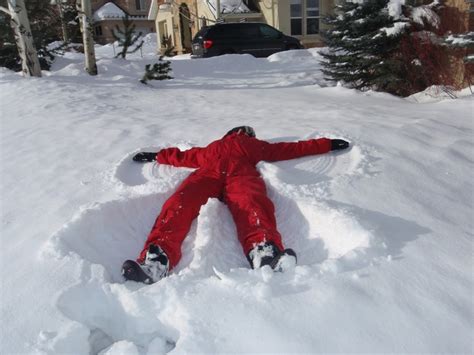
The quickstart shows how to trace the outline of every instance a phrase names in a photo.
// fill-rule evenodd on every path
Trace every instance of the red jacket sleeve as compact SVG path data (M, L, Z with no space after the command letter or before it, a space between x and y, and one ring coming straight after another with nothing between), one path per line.
M167 148L159 151L157 155L157 159L158 163L163 164L172 165L176 167L200 168L199 162L201 153L204 148L192 148L186 151L182 151L177 148Z
M319 139L313 139L304 141L292 142L271 143L265 142L261 150L261 155L260 160L267 161L274 161L287 160L301 157L311 155L321 154L329 152L331 149L331 140L327 138L321 138Z

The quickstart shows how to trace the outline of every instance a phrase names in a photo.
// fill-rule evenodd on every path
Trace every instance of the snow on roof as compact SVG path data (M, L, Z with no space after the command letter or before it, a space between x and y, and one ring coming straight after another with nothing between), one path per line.
M220 3L221 14L242 13L247 13L251 12L249 8L244 4L242 0L221 0ZM206 2L208 5L213 14L216 15L217 7L216 0L207 0Z
M114 3L108 2L101 7L94 13L93 18L95 21L99 21L107 19L120 19L124 17L126 13L122 10L116 5Z

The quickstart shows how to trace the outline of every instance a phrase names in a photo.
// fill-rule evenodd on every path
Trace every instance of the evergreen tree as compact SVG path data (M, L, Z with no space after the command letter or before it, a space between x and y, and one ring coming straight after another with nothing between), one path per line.
M16 48L20 63L21 63L21 70L25 76L30 77L28 76L42 77L41 69L36 48L33 39L30 22L24 0L10 0L7 2L8 8L0 5L0 11L7 15L10 21L11 29L13 31Z
M10 25L10 16L0 10L0 66L8 68L17 71L21 71L21 62L15 42L13 31Z
M114 37L119 43L119 47L122 47L122 50L115 56L125 59L127 54L133 53L139 50L142 46L144 42L142 39L137 45L136 43L142 35L141 31L136 35L135 29L136 27L132 20L131 21L127 13L122 19L123 26L123 30L117 25L114 31L112 32ZM135 46L135 48L129 51L132 46Z
M439 86L441 90L455 96L454 91L459 90L471 83L474 77L474 63L470 63L469 51L473 50L474 38L469 33L468 8L444 6L436 0L431 3L417 6L410 3L405 4L405 15L410 18L410 29L403 37L400 44L399 60L403 63L407 73L405 84L407 92L412 93L421 91L431 86Z
M395 20L389 13L387 7L388 0L368 0L361 3L357 3L346 1L336 7L336 14L326 17L325 21L331 29L323 33L323 37L329 49L321 54L325 59L322 64L324 73L330 81L342 81L358 89L376 89L395 93L398 84L402 78L400 64L394 57L400 38L404 31L406 24L404 20Z
M37 51L40 64L42 70L49 70L50 66L56 55L62 53L66 44L62 43L51 45L51 43L62 39L61 20L57 13L55 6L50 5L50 0L26 0L25 4L30 24L34 45ZM12 70L21 71L21 60L15 42L14 33L10 25L10 18L2 13L0 16L0 66L4 66ZM73 39L78 27L72 24L72 20L77 16L77 12L71 4L75 0L70 0L67 7L68 24L72 34ZM7 1L5 0L0 0L0 5L6 7ZM71 30L75 27L75 31Z
M62 27L62 38L63 42L68 43L81 43L82 41L80 30L79 21L79 15L76 0L54 0L58 3L56 5L57 11Z
M139 81L146 85L148 80L168 80L173 78L169 74L171 71L171 61L165 61L162 59L166 56L169 56L174 49L174 47L169 47L164 54L159 57L158 63L152 64L154 65L148 64L145 67L145 73L143 78Z
M473 55L474 47L474 31L464 33L460 34L452 34L445 36L444 40L444 44L451 48L458 48L466 50L466 55L464 61L467 63L474 64L474 53ZM467 54L469 51L471 54Z

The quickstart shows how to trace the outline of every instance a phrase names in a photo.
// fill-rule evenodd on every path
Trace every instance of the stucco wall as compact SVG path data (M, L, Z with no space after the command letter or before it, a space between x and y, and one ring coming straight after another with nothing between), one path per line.
M95 26L100 26L102 29L102 36L96 36L97 43L104 44L113 42L116 40L113 36L112 31L116 29L116 26L123 28L122 20L116 19L118 20L107 20L101 21L96 23ZM143 36L149 33L155 32L154 22L149 20L135 20L134 23L136 26L136 32L142 32Z
M173 43L177 52L181 53L182 49L181 44L181 30L179 24L179 5L183 3L187 4L190 11L194 14L198 14L199 19L193 16L192 37L196 34L202 26L201 19L203 17L207 18L207 24L212 26L216 17L205 0L183 0L177 2L171 6L171 10L166 12L159 10L156 20L156 27L158 31L160 21L166 21L168 32L172 37ZM287 35L291 35L290 18L290 0L258 0L258 5L261 11L261 16L257 15L250 15L246 16L245 14L222 16L226 22L234 22L246 17L247 21L262 21L278 29ZM308 36L297 36L306 47L321 46L322 42L319 35L312 35ZM333 12L334 0L320 0L320 12L321 16ZM325 27L320 21L320 29ZM174 26L170 25L173 19Z
M279 15L278 11L279 5L283 1L271 0L262 0L258 2L258 4L261 10L262 15L264 22L276 28L285 33L288 33L280 27ZM289 0L282 0L286 2Z
M276 18L277 28L284 33L291 36L290 17L290 0L279 0L276 6ZM328 27L322 23L322 17L334 12L334 0L320 0L320 14L321 18L320 23L320 29L324 29ZM305 35L303 36L295 36L307 47L322 46L323 44L320 35Z
M186 4L190 13L189 17L191 22L191 38L199 31L199 22L195 15L197 14L202 15L198 7L198 1L194 0L180 0L167 5L164 5L158 9L158 13L155 22L155 26L157 30L159 38L159 42L158 46L162 52L163 46L161 41L163 33L159 33L160 22L165 22L168 34L171 38L175 53L183 53L184 49L181 42L181 37L180 14L179 9L182 4ZM165 6L166 10L162 7Z

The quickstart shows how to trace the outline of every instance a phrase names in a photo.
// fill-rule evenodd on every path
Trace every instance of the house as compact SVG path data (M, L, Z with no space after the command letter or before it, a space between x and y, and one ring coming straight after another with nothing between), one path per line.
M94 23L95 39L97 43L104 44L114 42L113 31L117 26L122 27L122 19L127 13L136 27L136 31L145 35L149 33L156 32L155 27L155 21L147 19L150 8L151 0L117 0L113 1L107 0L91 0L91 5Z
M191 53L191 42L193 37L203 26L215 23L218 19L225 22L234 22L243 21L264 22L280 30L285 34L295 36L307 47L321 46L320 31L323 27L322 16L333 11L334 0L152 0L148 18L155 21L159 45L162 51L166 45L166 41L169 40L177 53Z

